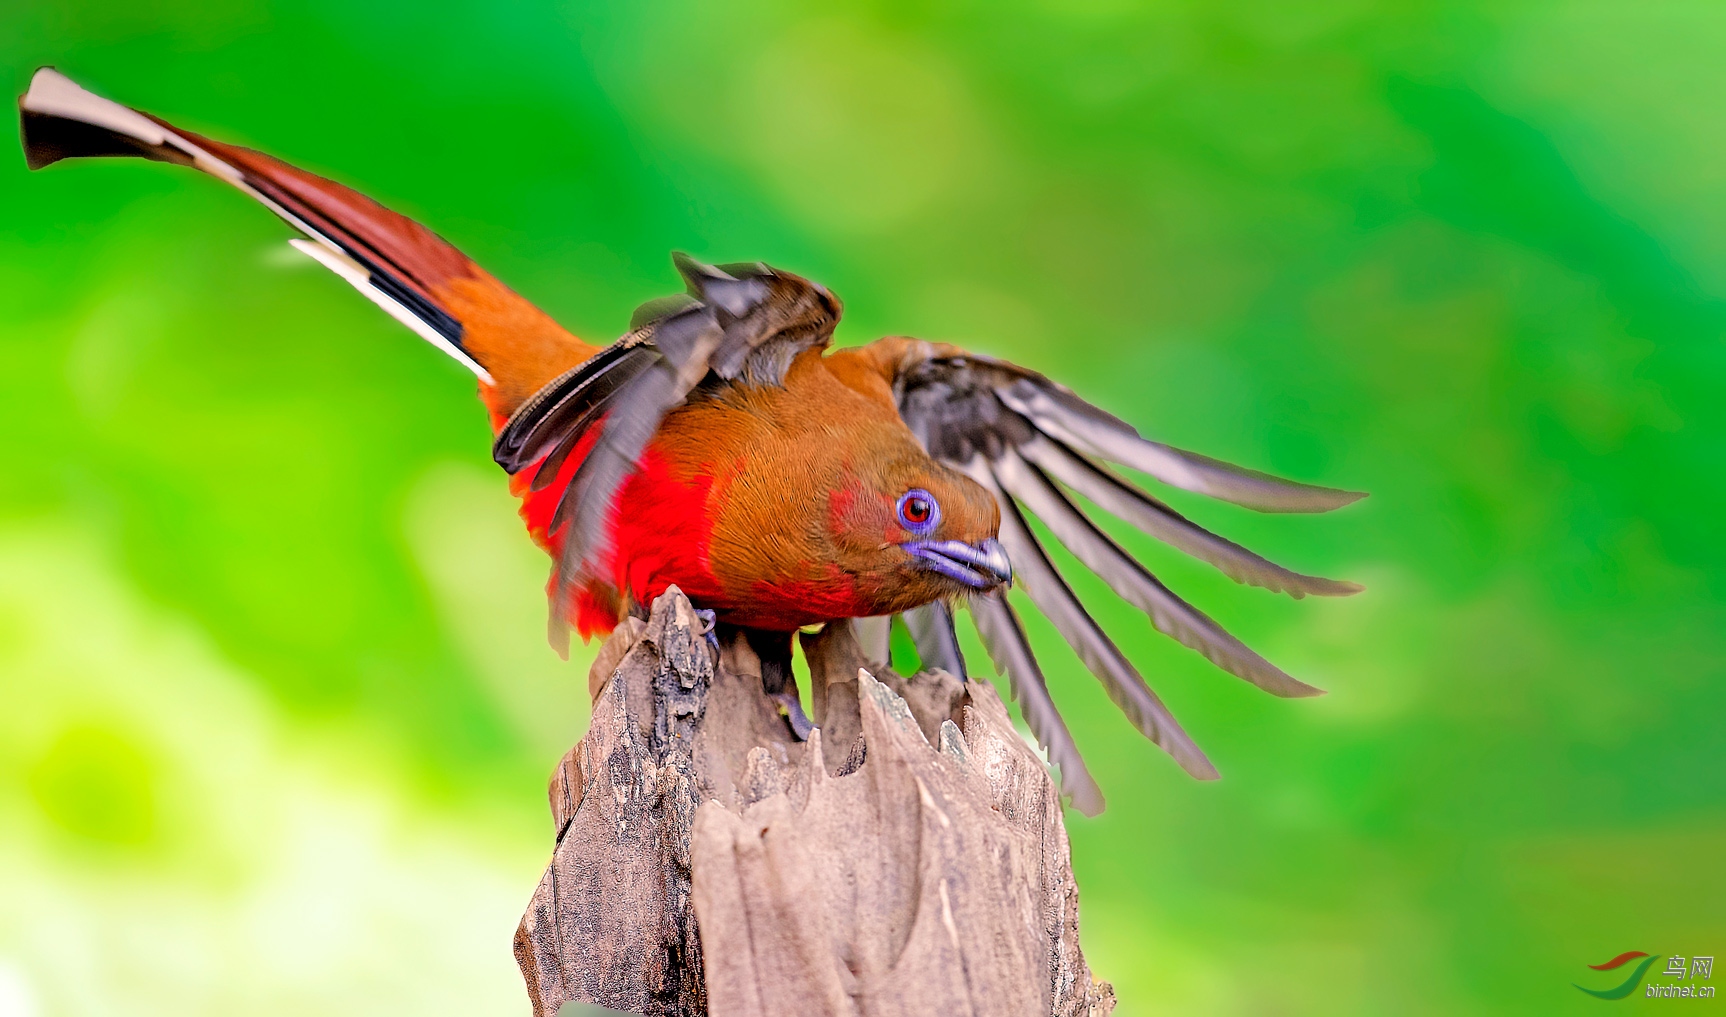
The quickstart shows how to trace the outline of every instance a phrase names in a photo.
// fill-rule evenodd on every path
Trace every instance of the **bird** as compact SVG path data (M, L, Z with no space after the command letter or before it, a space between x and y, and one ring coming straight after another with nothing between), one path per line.
M1108 534L1073 496L1244 584L1296 597L1353 595L1360 585L1294 572L1200 526L1120 471L1267 513L1316 513L1337 509L1365 495L1277 478L1142 437L1133 427L1040 373L947 343L895 335L850 348L831 345L843 305L825 286L760 262L710 264L674 254L685 292L643 303L620 339L601 347L579 339L430 230L350 189L259 152L209 139L89 92L52 68L39 69L19 102L26 161L33 170L73 157L134 156L192 167L229 183L262 204L300 235L288 241L475 375L501 465L531 538L551 555L549 636L565 654L570 632L599 637L675 584L714 624L738 631L761 656L764 691L784 697L797 630L851 620L878 647L890 619L901 618L924 663L970 680L955 634L955 611L964 610L1075 809L1095 815L1104 801L1058 709L1008 588L1016 582L1133 724L1194 778L1215 779L1219 772L1075 594L1031 520L1160 630L1228 672L1280 698L1321 694L1264 659L1168 587Z

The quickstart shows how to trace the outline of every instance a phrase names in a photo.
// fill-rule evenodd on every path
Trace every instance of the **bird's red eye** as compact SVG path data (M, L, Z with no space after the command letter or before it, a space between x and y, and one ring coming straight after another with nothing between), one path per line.
M913 489L902 496L898 501L897 512L900 523L909 530L920 535L930 533L939 521L940 510L932 495L921 489Z

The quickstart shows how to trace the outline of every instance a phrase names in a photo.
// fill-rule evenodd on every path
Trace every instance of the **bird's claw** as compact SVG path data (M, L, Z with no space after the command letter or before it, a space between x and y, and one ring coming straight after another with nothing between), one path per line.
M694 609L694 615L703 622L705 627L702 632L711 648L717 652L720 649L716 630L717 626L716 611L712 609Z
M807 741L815 726L803 711L799 698L795 693L787 691L774 694L770 697L780 704L796 738L800 741Z

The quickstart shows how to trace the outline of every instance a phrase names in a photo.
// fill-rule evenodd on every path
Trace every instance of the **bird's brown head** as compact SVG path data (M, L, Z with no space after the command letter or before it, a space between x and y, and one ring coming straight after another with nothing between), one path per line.
M861 605L870 615L898 612L935 600L994 588L1011 581L1012 571L1007 555L997 539L1000 522L999 509L992 495L971 479L939 463L914 446L895 456L881 456L865 464L855 464L834 486L827 519L836 563L854 578Z
M934 460L895 414L831 380L816 354L793 363L784 386L738 386L694 404L667 419L656 446L688 462L691 476L712 475L713 524L706 555L717 587L707 597L725 621L767 629L786 629L847 617L897 613L937 600L994 588L1011 580L1011 565L997 538L1001 514L992 494L970 478Z
M1012 567L997 537L1001 515L992 495L971 479L931 459L913 440L875 442L839 456L834 443L814 444L807 435L768 471L744 465L725 483L725 506L712 533L710 560L719 595L711 598L724 620L759 628L786 629L847 617L898 613L937 600L991 589L1011 581Z

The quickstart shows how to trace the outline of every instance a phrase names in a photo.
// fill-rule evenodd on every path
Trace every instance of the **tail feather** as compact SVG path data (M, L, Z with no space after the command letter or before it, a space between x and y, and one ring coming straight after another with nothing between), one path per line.
M497 427L537 389L596 352L424 226L389 210L353 190L257 152L207 139L90 93L51 68L41 68L19 103L28 166L35 170L69 157L136 156L198 168L245 191L311 240L294 243L414 331L475 372Z

